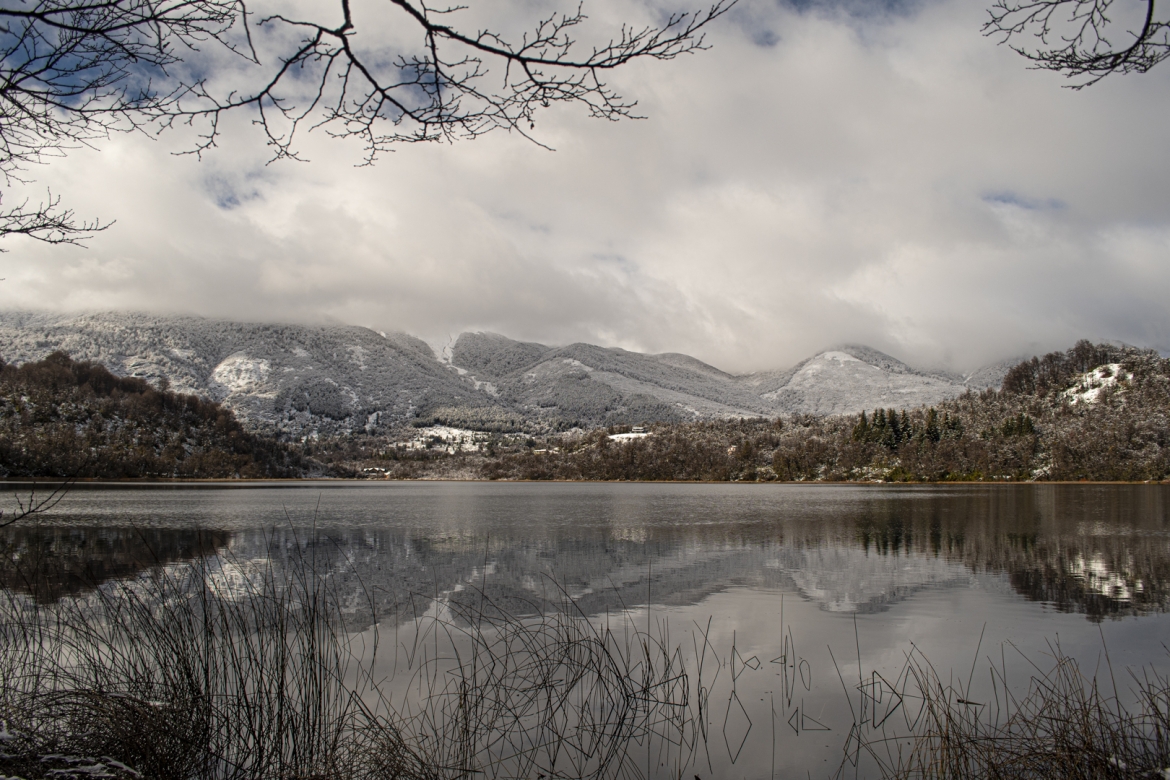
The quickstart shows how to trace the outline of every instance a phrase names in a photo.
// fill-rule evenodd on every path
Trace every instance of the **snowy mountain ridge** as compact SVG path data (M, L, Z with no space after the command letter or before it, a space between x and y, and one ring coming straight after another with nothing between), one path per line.
M788 369L737 377L682 353L645 354L581 343L555 347L487 333L463 333L438 356L424 341L403 333L383 333L356 326L248 323L192 317L126 313L73 314L0 312L0 359L17 363L40 359L59 349L75 359L99 361L116 374L137 376L222 402L250 426L298 437L357 431L380 433L402 425L442 424L487 430L554 429L612 424L775 415L785 413L840 414L887 406L902 408L934 403L972 389L998 385L1009 365L990 367L969 377L918 370L871 348L849 344L820 353Z

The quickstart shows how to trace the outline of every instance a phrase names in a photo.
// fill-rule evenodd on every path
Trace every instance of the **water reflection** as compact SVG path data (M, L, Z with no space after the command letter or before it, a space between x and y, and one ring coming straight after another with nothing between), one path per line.
M104 491L71 495L67 511L32 528L9 528L3 535L3 586L49 599L218 550L234 561L280 561L295 551L310 550L352 596L355 623L373 619L374 612L400 622L423 612L436 599L487 599L500 609L523 615L557 608L567 595L589 616L618 611L633 605L689 606L733 588L795 592L829 612L877 613L924 590L970 586L977 575L999 575L1021 597L1096 619L1166 611L1170 598L1170 530L1166 486L1041 486L886 489L831 488L755 490L714 486L412 485L407 490L354 488L319 492L324 506L314 529L270 513L289 502L289 490ZM221 530L192 531L193 523Z
M99 528L36 524L9 528L0 538L0 587L30 596L39 603L48 603L64 597L81 595L110 580L130 578L178 562L216 553L226 548L232 536L230 532L175 529Z
M0 584L43 602L79 594L117 578L135 580L124 592L149 593L155 572L192 573L181 562L218 552L193 579L230 607L258 577L297 571L298 560L327 577L358 643L380 635L374 678L389 696L402 697L420 671L419 658L456 658L434 643L440 633L469 641L468 616L549 614L567 605L636 647L627 627L658 638L684 671L697 736L685 744L686 773L651 763L650 740L635 747L644 777L822 777L840 765L849 777L872 776L850 763L848 748L881 680L902 680L909 648L947 675L956 668L974 684L974 702L992 701L985 658L1000 665L1005 645L1020 652L1002 675L1025 687L1054 640L1092 669L1106 641L1116 669L1168 662L1164 652L1170 557L1170 486L1037 486L876 488L819 486L409 484L79 489L38 525L19 525L0 532ZM500 625L540 626L541 620L504 621ZM883 709L895 700L882 688Z

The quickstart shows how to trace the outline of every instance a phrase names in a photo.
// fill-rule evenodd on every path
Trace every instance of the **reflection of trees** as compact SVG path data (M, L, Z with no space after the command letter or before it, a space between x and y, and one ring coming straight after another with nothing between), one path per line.
M1081 612L1092 619L1170 610L1170 526L1163 491L1113 486L1046 486L1039 488L993 488L960 502L939 493L897 501L875 501L856 525L856 538L863 548L883 554L919 554L941 556L964 564L973 570L1005 574L1015 591L1029 600L1048 602L1060 611Z
M42 604L88 591L107 581L126 578L179 561L189 560L215 552L227 544L232 534L222 531L34 526L30 527L17 526L7 529L0 537L0 586L12 591L27 594Z
M561 608L567 595L587 615L601 615L648 603L670 606L695 605L716 592L737 587L792 590L832 611L879 611L923 589L969 583L973 573L1003 574L1019 595L1095 619L1170 609L1170 525L1164 491L1113 486L996 486L962 491L946 488L855 490L793 504L784 511L729 511L703 523L692 517L676 523L678 506L659 516L644 508L612 513L611 522L545 527L536 522L489 528L470 519L441 528L361 527L250 530L202 535L194 531L49 528L13 530L2 538L6 561L20 560L19 575L9 564L1 584L20 591L43 593L55 577L57 592L74 593L108 578L129 576L155 566L219 549L225 560L271 564L277 572L305 552L337 587L352 625L365 626L375 617L398 625L442 603L525 615ZM715 501L704 506L709 515L723 506Z

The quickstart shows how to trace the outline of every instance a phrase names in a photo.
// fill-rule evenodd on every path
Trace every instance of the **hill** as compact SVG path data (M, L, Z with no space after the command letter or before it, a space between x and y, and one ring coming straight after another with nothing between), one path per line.
M214 402L157 388L142 379L116 377L98 363L74 361L62 353L53 353L44 360L17 366L0 364L0 477L124 478L147 477L240 478L303 476L309 464L298 454L270 438L245 431L231 412Z
M384 334L358 327L244 323L188 317L112 313L79 315L0 313L0 356L12 363L41 359L53 351L63 351L75 359L99 362L117 375L139 377L154 382L165 378L174 389L224 404L251 429L282 434L289 438L363 431L377 434L405 421L433 415L436 410L458 408L470 420L485 426L519 424L510 410L501 409L492 399L438 361L426 343L405 334Z
M244 323L191 317L114 313L76 315L0 312L0 357L13 363L41 360L54 351L106 366L113 374L166 382L177 391L224 404L250 430L274 433L289 441L360 433L384 437L405 426L445 425L484 431L525 431L534 433L612 425L709 420L789 414L841 414L874 407L930 404L958 396L968 388L994 385L1007 367L993 367L978 374L976 386L955 375L915 369L890 356L862 346L846 345L814 356L789 369L738 377L681 353L645 354L581 343L560 347L517 341L491 333L463 333L441 357L417 337L350 326Z
M1020 362L1007 373L1002 390L987 389L929 406L877 408L857 415L821 416L798 415L771 420L714 421L652 426L647 435L615 436L606 431L556 438L482 462L481 472L489 478L619 480L810 481L1170 480L1170 361L1151 351L1081 342L1071 349Z

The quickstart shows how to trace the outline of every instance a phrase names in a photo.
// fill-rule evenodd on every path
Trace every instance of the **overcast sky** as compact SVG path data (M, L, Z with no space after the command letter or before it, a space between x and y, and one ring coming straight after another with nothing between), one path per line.
M1170 349L1170 65L1075 92L979 33L987 10L976 0L880 4L742 0L740 9L711 28L708 52L667 63L637 63L615 73L611 83L638 102L647 119L617 123L589 120L579 108L554 108L540 115L534 135L556 152L503 133L462 144L406 147L369 168L359 167L361 148L315 133L301 148L309 162L269 164L259 134L238 115L219 146L201 160L173 155L190 137L121 135L35 171L39 192L48 186L82 217L117 220L82 249L7 238L0 260L0 307L173 312L254 320L331 320L416 334L436 344L467 329L556 344L583 341L649 352L685 352L732 372L787 366L835 342L866 343L915 364L966 369L997 359L1066 347L1082 336ZM646 11L629 1L592 0L590 25L603 30ZM508 28L539 17L544 3L515 1L490 9Z

